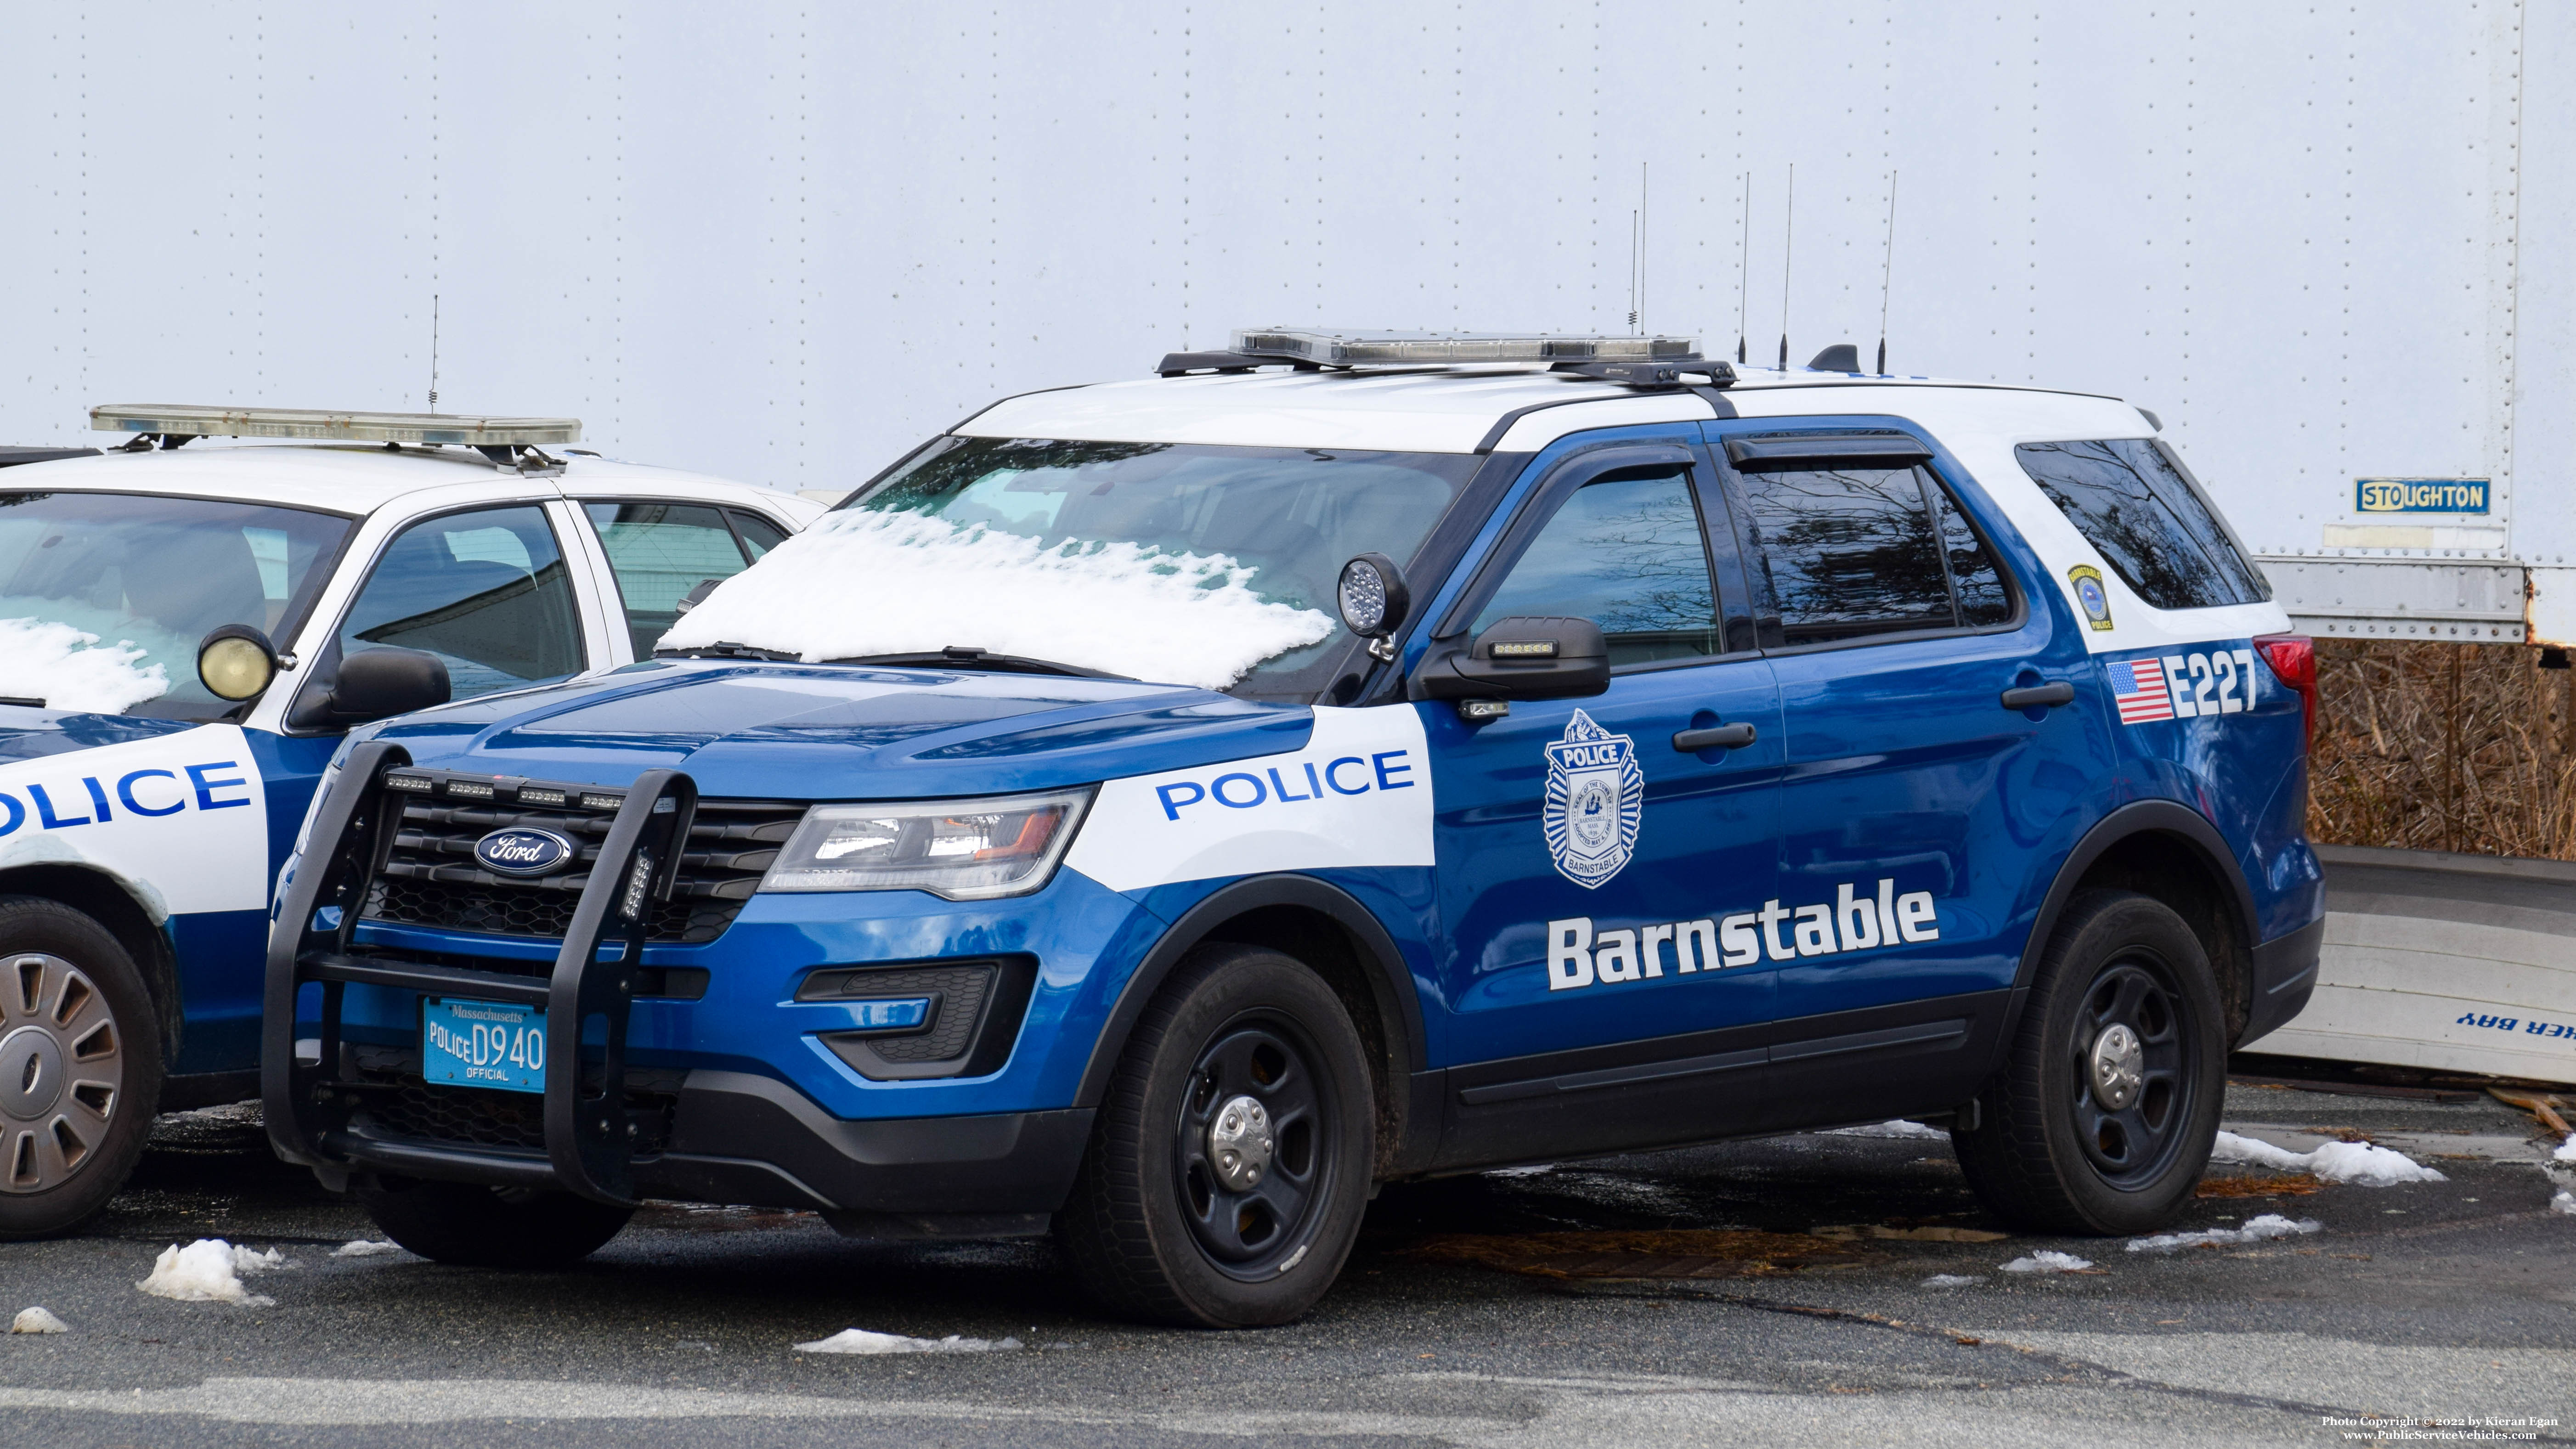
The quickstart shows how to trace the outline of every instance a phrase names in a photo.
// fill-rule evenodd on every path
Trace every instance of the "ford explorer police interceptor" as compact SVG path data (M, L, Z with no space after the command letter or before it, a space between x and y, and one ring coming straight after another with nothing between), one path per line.
M137 407L97 409L94 424L135 435L124 448L25 463L0 473L0 1238L58 1231L114 1193L141 1152L155 1110L256 1096L262 973L273 879L329 756L350 724L450 698L482 696L625 664L670 624L687 590L734 573L820 512L820 505L765 489L539 448L579 440L577 421ZM356 446L184 444L203 435L370 441Z
M1379 1181L1905 1115L1945 1125L1982 1200L2009 1222L2055 1232L2142 1233L2188 1198L2213 1144L2227 1052L2292 1016L2309 992L2321 929L2320 871L2302 832L2312 655L2150 415L2111 398L1830 370L1749 371L1700 358L1686 340L1262 332L1166 361L1159 377L1008 398L924 445L694 609L643 659L604 678L452 705L357 732L288 872L271 950L265 1097L278 1150L355 1192L396 1241L447 1262L563 1263L605 1242L644 1195L814 1209L857 1236L1057 1234L1087 1289L1113 1310L1186 1325L1290 1320L1331 1284Z

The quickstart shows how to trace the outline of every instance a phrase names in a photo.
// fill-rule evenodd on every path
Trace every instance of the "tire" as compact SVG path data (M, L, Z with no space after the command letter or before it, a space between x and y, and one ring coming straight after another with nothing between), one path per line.
M1281 1324L1302 1317L1330 1288L1357 1237L1374 1158L1374 1101L1363 1047L1339 999L1317 976L1292 958L1268 950L1225 945L1196 952L1179 966L1137 1023L1101 1106L1084 1162L1058 1230L1069 1263L1092 1300L1115 1314L1177 1326L1228 1328Z
M2211 967L2197 937L2173 910L2148 896L2096 889L2069 901L2040 965L2004 1067L1980 1095L1979 1128L1953 1134L1958 1159L1976 1195L1995 1214L2025 1231L2128 1236L2167 1226L2190 1197L2206 1166L2221 1114L2225 1067L2222 1010ZM2117 1069L2129 1046L2137 1050L2128 1072Z
M0 1240L62 1234L99 1210L126 1183L149 1137L164 1076L163 1048L154 1001L134 960L112 934L91 917L56 902L28 896L0 896Z
M353 1180L352 1190L372 1219L395 1243L416 1255L446 1264L518 1270L560 1269L582 1260L614 1238L632 1216L634 1209L597 1203L565 1192L386 1177Z

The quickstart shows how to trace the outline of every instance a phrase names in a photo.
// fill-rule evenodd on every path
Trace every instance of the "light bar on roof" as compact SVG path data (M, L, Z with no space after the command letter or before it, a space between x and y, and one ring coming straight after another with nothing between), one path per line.
M581 441L581 423L573 418L507 418L452 415L137 404L95 406L90 413L93 430L142 434L286 438L306 440L388 442L422 445L461 444L472 446L561 444Z
M1231 349L1239 354L1287 359L1331 366L1394 365L1455 365L1485 363L1687 362L1699 360L1695 338L1668 336L1596 336L1541 334L1319 331L1270 329L1235 331Z

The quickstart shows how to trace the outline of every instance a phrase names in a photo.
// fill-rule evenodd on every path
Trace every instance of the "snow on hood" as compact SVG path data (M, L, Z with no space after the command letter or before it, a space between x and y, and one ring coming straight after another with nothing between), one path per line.
M796 654L809 662L938 651L951 645L1052 661L1142 680L1224 689L1264 660L1328 637L1335 623L1323 613L1265 601L1251 586L1256 570L1222 554L1174 553L1126 542L1060 544L911 513L848 510L830 514L719 587L661 638L657 648L689 648L731 643Z
M137 667L147 652L128 641L102 645L99 636L67 625L30 618L0 618L0 695L43 699L50 710L116 713L166 693L172 685L159 663Z

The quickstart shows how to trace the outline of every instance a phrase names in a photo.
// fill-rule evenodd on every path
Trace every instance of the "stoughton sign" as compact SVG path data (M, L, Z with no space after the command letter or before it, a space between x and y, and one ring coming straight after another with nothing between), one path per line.
M2355 511L2362 514L2425 513L2486 515L2489 511L2490 480L2482 478L2356 478Z

